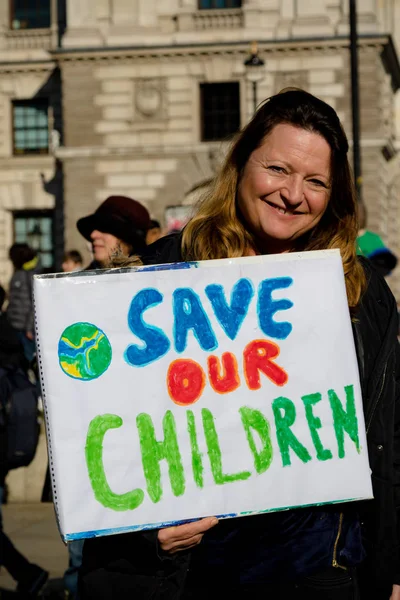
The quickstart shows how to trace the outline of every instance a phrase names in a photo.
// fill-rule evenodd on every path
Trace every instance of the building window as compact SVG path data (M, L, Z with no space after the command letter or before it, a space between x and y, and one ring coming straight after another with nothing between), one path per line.
M206 10L215 9L240 8L242 4L241 0L198 0L198 8Z
M201 114L201 137L202 141L215 141L227 139L236 133L240 127L240 109L239 86L238 82L224 83L200 84L200 90Z
M34 100L21 100L13 102L13 118L14 140L14 154L41 153L47 153L49 144L48 117L48 100L36 99Z
M50 6L51 0L10 0L11 28L15 30L21 29L44 28L49 28L51 23L50 14Z
M13 215L14 227L14 241L17 243L26 243L37 251L40 259L40 266L46 271L51 271L54 266L54 241L53 230L54 214L52 210L36 210L26 211L14 211Z

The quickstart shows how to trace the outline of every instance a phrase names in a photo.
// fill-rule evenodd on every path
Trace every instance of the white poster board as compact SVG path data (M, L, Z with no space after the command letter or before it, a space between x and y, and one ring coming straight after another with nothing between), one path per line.
M155 527L211 515L231 517L308 505L372 498L358 369L339 251L333 250L185 264L125 270L36 276L34 283L38 346L54 496L61 535L68 540Z

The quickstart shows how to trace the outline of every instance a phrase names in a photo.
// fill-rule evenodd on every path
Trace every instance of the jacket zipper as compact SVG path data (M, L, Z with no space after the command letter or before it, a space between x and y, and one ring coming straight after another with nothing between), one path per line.
M340 565L337 561L337 549L342 530L343 520L344 516L343 513L340 513L338 530L334 545L333 553L332 566L335 568L339 568L344 570L347 571L347 567Z
M383 389L385 382L387 366L387 362L385 365L382 378L382 383L376 400L373 406L366 428L366 433L368 434L372 421L375 411L381 397L383 390Z

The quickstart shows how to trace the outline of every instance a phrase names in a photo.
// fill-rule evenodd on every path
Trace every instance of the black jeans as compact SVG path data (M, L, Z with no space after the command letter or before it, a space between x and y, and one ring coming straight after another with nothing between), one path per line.
M302 579L296 582L274 584L237 586L231 588L231 582L226 582L226 586L221 582L214 585L209 581L207 587L199 587L188 589L184 594L181 600L211 600L232 597L242 600L348 600L361 600L356 571L352 569L347 571L332 567Z
M3 530L1 506L3 493L4 489L3 485L0 485L0 566L4 566L14 580L18 582L22 581L29 576L32 570L32 565L14 546Z

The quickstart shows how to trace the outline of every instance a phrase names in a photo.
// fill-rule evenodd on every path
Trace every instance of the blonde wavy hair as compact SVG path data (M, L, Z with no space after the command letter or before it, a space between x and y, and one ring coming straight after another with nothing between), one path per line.
M304 91L291 88L269 98L258 110L247 126L242 130L234 141L222 167L209 190L201 202L195 215L185 227L182 237L182 254L184 260L189 261L239 257L246 255L250 249L257 249L256 239L241 217L237 204L237 189L244 168L252 152L259 147L275 126L282 123L293 125L321 135L328 143L331 149L331 195L326 211L316 227L297 240L292 251L330 249L337 248L341 251L349 307L353 309L358 305L365 285L365 273L356 255L356 240L358 232L357 203L354 185L348 160L348 141L336 112L327 103Z

